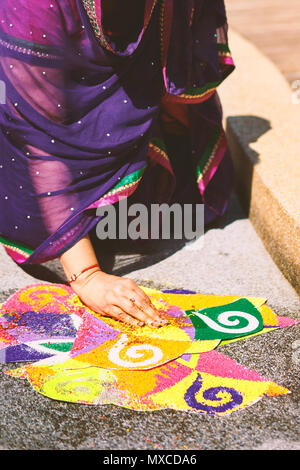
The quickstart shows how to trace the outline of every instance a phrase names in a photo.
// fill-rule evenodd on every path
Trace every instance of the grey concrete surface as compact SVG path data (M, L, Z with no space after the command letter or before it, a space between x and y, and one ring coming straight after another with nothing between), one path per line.
M104 406L88 406L55 401L44 397L33 391L27 381L16 380L0 372L0 412L1 416L0 449L63 450L99 449L112 450L166 449L170 450L289 449L300 449L299 422L299 368L300 358L293 347L300 338L299 325L292 327L278 330L243 341L225 345L217 349L245 366L255 370L264 376L290 389L292 393L275 398L265 398L244 410L224 417L189 414L172 410L165 410L153 412L137 412L110 405ZM203 293L249 295L267 298L269 304L277 314L300 319L300 299L276 266L241 209L237 199L233 194L228 212L217 228L212 228L205 233L203 239L185 247L166 246L155 252L149 247L140 254L130 252L116 255L107 251L99 255L102 263L113 273L130 277L142 285L159 288L168 288L172 287L193 289ZM10 260L1 249L0 260L1 301L18 288L47 279L52 280L64 279L57 262L51 262L31 273L25 273ZM1 372L7 370L12 365L1 365Z

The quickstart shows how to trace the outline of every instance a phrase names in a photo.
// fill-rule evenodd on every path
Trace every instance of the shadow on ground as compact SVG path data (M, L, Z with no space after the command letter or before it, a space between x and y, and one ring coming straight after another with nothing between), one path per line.
M254 166L258 164L260 160L259 154L252 148L251 144L257 142L261 136L265 134L271 129L271 125L270 121L257 116L246 115L244 116L228 116L226 123L226 133L234 167L236 184L235 189L247 218L249 214L252 195L252 185Z

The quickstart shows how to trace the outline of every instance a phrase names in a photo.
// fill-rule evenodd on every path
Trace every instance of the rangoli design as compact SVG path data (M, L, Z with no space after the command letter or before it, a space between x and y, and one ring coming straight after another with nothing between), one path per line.
M140 286L169 321L167 325L157 328L130 326L107 317L101 317L84 305L69 286L57 284L40 284L26 287L12 295L0 307L0 363L27 362L20 367L4 372L10 376L28 381L35 391L52 399L82 404L99 405L112 404L139 411L150 411L169 408L186 412L225 415L245 408L266 396L276 396L289 393L288 389L269 380L216 351L217 347L228 342L241 340L279 328L295 325L297 320L276 315L266 303L266 299L258 297L204 295L190 291L178 290L159 291Z

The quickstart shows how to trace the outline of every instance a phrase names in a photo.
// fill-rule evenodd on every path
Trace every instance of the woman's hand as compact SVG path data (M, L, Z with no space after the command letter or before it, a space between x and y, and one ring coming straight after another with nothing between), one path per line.
M163 318L151 302L148 296L138 286L133 280L110 275L98 270L89 274L87 273L70 284L74 291L86 305L94 311L104 316L108 316L120 321L137 326L142 326L146 324L153 327L162 325L167 323L167 320Z
M99 265L92 245L89 236L87 235L78 242L61 256L60 260L68 279L70 279L74 273L83 273L70 284L74 291L87 306L94 311L104 316L109 316L115 319L134 325L141 326L145 324L152 326L159 326L167 323L150 301L149 297L141 290L133 280L119 277L102 272L99 267L94 267L86 271L84 270L90 266Z

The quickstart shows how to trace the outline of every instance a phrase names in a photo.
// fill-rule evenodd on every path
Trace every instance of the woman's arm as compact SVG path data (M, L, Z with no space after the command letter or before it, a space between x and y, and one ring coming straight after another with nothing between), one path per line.
M100 267L95 267L83 273L74 281L70 284L74 291L89 308L98 313L104 316L109 316L116 319L133 325L140 326L147 324L151 326L159 326L167 322L155 308L146 294L137 285L134 281L128 278L123 278L107 274L101 271ZM98 263L96 255L88 234L59 258L68 279L74 274L80 273L87 268Z

